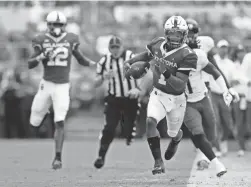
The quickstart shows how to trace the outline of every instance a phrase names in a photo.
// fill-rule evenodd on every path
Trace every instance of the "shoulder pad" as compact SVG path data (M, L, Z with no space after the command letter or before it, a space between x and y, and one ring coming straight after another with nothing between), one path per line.
M187 46L183 48L182 51L182 56L185 57L190 54L196 54L195 51L188 46Z
M206 67L209 62L208 57L207 59L207 54L201 49L194 49L194 50L196 54L198 59L197 62L197 70L199 71L203 69L205 67Z
M79 36L78 35L74 33L68 32L67 35L69 37L75 39L73 38L78 38Z
M72 48L73 50L77 49L80 44L79 37L79 36L73 33L69 32L67 34L67 38L68 38L70 43L72 44Z
M198 44L200 48L206 52L207 54L215 45L214 41L211 37L207 36L199 36L198 39L199 44Z
M146 45L146 48L153 56L154 52L154 51L158 50L160 48L161 42L162 44L165 40L165 38L163 37L159 37L154 39L150 42L150 43Z

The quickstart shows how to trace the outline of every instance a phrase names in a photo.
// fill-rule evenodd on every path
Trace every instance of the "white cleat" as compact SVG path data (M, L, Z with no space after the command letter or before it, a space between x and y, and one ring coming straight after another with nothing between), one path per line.
M226 172L227 174L227 170L222 162L219 161L218 158L215 158L211 161L212 165L213 163L216 169L216 176L219 177L223 176Z
M240 157L244 156L245 153L244 150L239 150L237 153L238 157Z

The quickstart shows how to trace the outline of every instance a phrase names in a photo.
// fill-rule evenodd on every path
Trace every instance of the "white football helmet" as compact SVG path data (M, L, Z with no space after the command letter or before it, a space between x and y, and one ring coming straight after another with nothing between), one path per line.
M211 37L207 36L198 36L197 40L199 41L198 46L199 44L199 47L207 53L213 48L215 47L215 45L214 41Z
M49 29L50 34L51 34L56 37L60 36L65 30L65 27L67 23L67 19L65 15L61 12L57 11L53 11L51 12L47 15L47 16L46 20L48 29Z
M185 43L187 38L188 32L188 27L186 21L180 16L172 16L165 22L164 27L164 31L167 44L169 49L172 49L180 47L181 45Z

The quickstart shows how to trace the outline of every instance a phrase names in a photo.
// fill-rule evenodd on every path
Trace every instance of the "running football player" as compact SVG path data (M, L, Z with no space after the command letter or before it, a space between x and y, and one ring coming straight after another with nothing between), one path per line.
M197 67L196 71L191 72L187 84L186 94L187 96L187 106L185 115L184 119L184 123L192 134L192 139L196 147L200 149L208 159L212 163L215 165L218 178L227 172L224 166L217 158L214 153L210 144L215 139L216 129L216 121L215 116L213 111L213 107L208 95L208 91L203 79L202 78L202 70L213 76L217 84L222 88L222 92L225 103L229 106L232 100L233 96L238 98L238 94L230 88L229 90L221 74L213 64L209 62L206 54L197 44L197 38L199 31L197 22L194 20L188 19L187 22L189 30L188 35L188 44L196 53L198 57ZM205 136L204 129L206 129L207 134ZM201 162L198 162L198 166L200 167Z
M161 154L159 133L157 129L157 125L163 118L167 117L168 135L172 138L165 153L165 159L170 160L176 152L178 144L182 138L183 134L182 130L180 128L182 124L186 107L186 98L184 93L190 72L196 70L197 60L197 55L185 43L187 39L188 29L186 21L180 16L172 16L164 23L164 31L165 37L161 37L154 40L146 46L147 50L137 55L125 63L125 71L131 68L130 65L138 61L153 62L154 64L152 70L154 88L150 96L147 111L147 140L153 157L155 161L152 173L155 174L165 173L165 167Z
M82 66L86 66L95 65L95 62L94 62L82 55L79 49L79 40L77 35L65 31L65 27L67 23L67 19L63 13L57 11L53 11L48 14L46 19L48 30L47 32L39 34L33 39L32 44L34 52L28 61L28 65L29 69L35 68L40 62L43 64L44 70L43 78L40 83L38 91L33 101L31 110L30 123L35 133L37 133L38 129L50 106L53 105L54 112L55 132L54 136L55 140L55 157L52 164L52 169L60 169L62 166L61 156L64 138L64 122L69 106L70 100L69 91L70 87L69 78L72 54Z

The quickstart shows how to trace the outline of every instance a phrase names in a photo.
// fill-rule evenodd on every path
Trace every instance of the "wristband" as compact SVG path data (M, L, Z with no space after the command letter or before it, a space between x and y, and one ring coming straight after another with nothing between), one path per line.
M165 78L166 79L170 78L171 74L168 70L165 70L163 73L163 75Z

